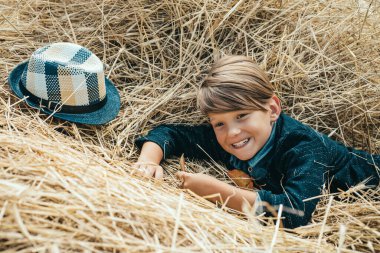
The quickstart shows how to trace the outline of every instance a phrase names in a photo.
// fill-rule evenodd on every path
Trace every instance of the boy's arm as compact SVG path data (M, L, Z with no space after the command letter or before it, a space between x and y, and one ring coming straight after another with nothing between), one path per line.
M179 172L175 175L183 182L182 187L190 190L200 196L205 197L209 200L213 202L221 201L227 205L228 207L238 211L242 211L243 203L246 202L251 206L253 205L255 201L257 196L256 192L246 190L238 188L223 182L213 177L204 174L196 173L198 174L182 172ZM212 197L206 197L212 195L216 195Z
M145 142L142 147L141 150L140 155L137 162L140 163L150 163L159 165L161 161L163 158L163 152L160 146L157 144L153 142Z
M206 124L193 126L178 124L174 125L161 125L153 129L145 136L139 138L134 142L139 148L143 147L144 143L149 142L153 142L161 148L163 155L162 160L173 156L179 156L183 154L188 158L207 159L210 157L217 161L225 161L226 153L217 142L215 135L211 126Z
M215 161L226 161L226 153L217 142L214 132L210 125L199 125L195 126L183 125L161 125L150 131L146 136L138 138L135 142L137 146L141 149L141 153L136 164L134 166L136 169L146 176L153 176L158 179L163 177L163 169L159 165L162 160L172 156L179 156L183 153L187 158L208 159L210 155Z
M163 169L159 164L163 157L163 152L160 146L157 144L153 142L145 142L142 147L140 155L137 162L134 164L134 168L138 171L146 176L150 177L154 177L157 179L161 179L163 176Z

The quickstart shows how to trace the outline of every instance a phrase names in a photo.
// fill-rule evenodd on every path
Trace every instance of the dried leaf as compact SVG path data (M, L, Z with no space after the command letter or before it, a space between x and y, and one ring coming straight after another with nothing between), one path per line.
M250 176L246 174L246 173L242 171L237 169L234 169L229 171L228 170L227 174L235 183L237 185L240 187L249 189L253 189L254 187L253 182Z

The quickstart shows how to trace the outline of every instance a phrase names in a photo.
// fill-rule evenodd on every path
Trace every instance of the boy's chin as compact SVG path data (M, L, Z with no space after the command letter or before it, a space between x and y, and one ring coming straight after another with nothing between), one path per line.
M231 155L235 156L238 159L242 161L247 161L254 157L255 153L250 152L242 154L242 152L239 153L234 150L228 149L223 147L223 149Z
M254 155L250 154L240 155L235 155L237 154L233 155L240 160L243 161L247 161L251 159L251 157L252 159Z
M244 161L248 161L253 157L247 158L240 158L238 157L239 160Z

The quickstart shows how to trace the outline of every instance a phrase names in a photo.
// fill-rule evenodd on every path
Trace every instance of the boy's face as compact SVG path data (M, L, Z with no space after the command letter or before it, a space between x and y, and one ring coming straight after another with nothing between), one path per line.
M272 128L272 124L278 117L281 111L279 99L277 97L273 96L265 106L268 110L267 111L251 110L242 110L223 113L209 113L210 122L214 130L218 142L224 150L242 160L249 160L264 146L270 135Z

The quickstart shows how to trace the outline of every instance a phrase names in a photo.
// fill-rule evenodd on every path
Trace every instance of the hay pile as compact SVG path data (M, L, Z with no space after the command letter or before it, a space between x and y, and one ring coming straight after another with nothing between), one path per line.
M281 252L380 252L380 190L361 191L359 186L341 195L339 201L326 196L316 211L311 225L286 233L274 225L263 226L258 223L259 217L242 218L239 214L224 211L197 197L177 189L173 174L178 165L176 160L166 162L167 176L164 183L155 183L131 174L131 165L138 155L132 140L158 124L174 122L199 123L205 120L195 109L196 88L213 59L222 54L243 54L253 56L269 73L282 100L283 108L288 114L346 144L380 154L379 122L380 118L380 75L379 2L366 0L308 1L205 1L194 0L138 1L62 1L7 0L0 3L0 250L11 252L81 252L125 251L130 252L202 251ZM81 44L96 53L107 66L106 73L117 86L122 98L122 109L117 119L104 127L92 127L54 120L27 107L10 93L6 80L9 72L15 65L28 58L34 50L48 42L68 41ZM228 180L221 169L213 170L216 165L188 162L193 170L213 174L220 179Z

